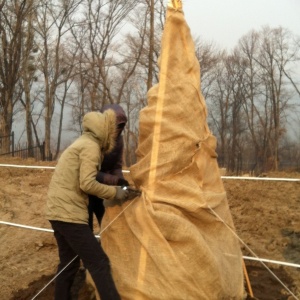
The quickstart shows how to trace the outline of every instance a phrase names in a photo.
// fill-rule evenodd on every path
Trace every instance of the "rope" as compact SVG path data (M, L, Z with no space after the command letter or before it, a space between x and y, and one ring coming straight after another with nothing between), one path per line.
M256 258L247 256L243 256L244 259L249 260L256 261L260 261L270 263L286 266L291 267L300 268L300 264L289 263L280 261L272 260L268 259Z
M49 232L53 232L53 230L51 229L42 228L30 226L18 224L9 222L1 221L0 220L0 224L9 225L9 226L13 226L21 228L30 229L40 231Z
M298 268L300 268L300 264L290 263L281 261L273 260L262 258L258 258L246 256L244 256L242 257L246 260L258 261L260 262L261 261L274 264L291 267ZM28 229L41 231L54 233L53 232L53 229L49 229L36 227L30 226L14 223L4 221L0 221L0 224L11 226ZM99 234L94 236L98 239L100 238L100 234L107 228L104 228ZM129 204L116 218L126 209L131 204ZM109 226L114 220L108 225Z
M21 165L5 164L0 164L0 167L5 167L20 168L37 169L55 169L55 167L47 166L35 166ZM122 170L122 172L126 173L130 173L130 171L128 170Z
M0 164L0 167L6 167L21 168L25 168L40 169L55 169L55 167L47 166L32 166L20 165L4 164Z
M214 215L224 223L224 224L236 237L250 252L256 258L245 256L242 257L245 259L259 261L279 283L297 300L299 300L291 290L268 268L264 262L272 263L299 268L300 268L300 265L295 264L276 261L275 260L261 259L249 248L235 232L212 208L208 206L208 207ZM248 180L276 181L280 181L299 182L300 179L292 178L279 178L257 177L247 177L225 176L221 176L222 179ZM0 224L8 225L17 227L48 232L53 232L53 229L47 229L35 227L2 221L0 221ZM4 164L0 164L0 167L28 168L37 169L55 169L55 167L45 166L34 166L18 165ZM33 300L48 287L50 283L54 281L78 256L76 256L47 284L45 285L43 289L38 292L32 299ZM100 238L101 233L103 233L128 207L136 200L132 200L107 226L101 231L99 235L95 235L96 238ZM130 173L130 170L121 170L125 173Z
M104 229L100 231L99 235L101 236L101 235L107 228L108 230L108 226L109 228L113 222L125 211L128 207L132 205L133 202L135 202L136 198L132 200L128 200L130 201L128 205L112 220Z
M267 181L281 181L296 182L300 182L300 179L296 178L280 178L260 177L253 177L225 176L221 176L221 178L227 180L227 179L232 180L230 179L239 180L248 180ZM0 167L4 167L23 168L42 169L55 169L55 167L47 166L34 166L20 165L4 164L0 164ZM123 173L130 173L130 170L122 170Z
M0 221L0 224L12 226L22 228L34 230L40 231L49 232L53 233L54 232L53 229L42 228L30 226L14 223L2 221ZM100 237L99 235L95 235L95 237L99 239Z
M227 179L244 180L249 180L266 181L281 181L296 182L300 182L300 179L294 178L279 178L261 177L246 177L228 176L221 176L222 179Z
M43 287L32 299L32 300L36 299L36 297L42 293L57 277L72 263L78 256L79 255L77 255L59 272Z
M252 251L248 245L243 242L243 241L235 232L220 216L209 206L208 207L213 214L226 226L241 243L250 251L252 255L259 259L257 255ZM275 273L270 270L264 262L260 260L261 263L269 272L286 290L287 291L295 298L293 299L299 300L299 299L276 275Z

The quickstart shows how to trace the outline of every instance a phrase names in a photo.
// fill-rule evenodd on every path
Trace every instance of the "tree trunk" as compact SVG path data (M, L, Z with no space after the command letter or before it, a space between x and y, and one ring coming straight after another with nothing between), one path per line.
M150 0L150 22L149 41L149 56L148 63L149 65L148 70L147 89L148 90L152 87L153 79L153 61L154 43L154 0Z

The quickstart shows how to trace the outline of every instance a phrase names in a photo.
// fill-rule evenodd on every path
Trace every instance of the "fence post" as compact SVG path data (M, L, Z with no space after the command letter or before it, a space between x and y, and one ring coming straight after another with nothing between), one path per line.
M42 145L42 160L45 161L45 140Z
M11 135L12 139L11 143L12 145L12 157L14 157L14 131L12 131Z

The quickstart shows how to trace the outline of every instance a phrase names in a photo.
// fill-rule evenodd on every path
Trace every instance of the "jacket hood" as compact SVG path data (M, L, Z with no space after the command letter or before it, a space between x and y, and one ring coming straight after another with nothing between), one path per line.
M127 118L125 112L122 107L118 104L105 104L101 110L101 112L104 112L110 109L114 111L116 115L116 121L117 125L121 124L122 123L126 124L127 122Z
M116 136L116 113L112 109L108 109L102 113L98 112L90 112L84 115L82 124L83 130L83 134L91 134L94 138L98 140L101 147L105 153L108 153L114 148Z

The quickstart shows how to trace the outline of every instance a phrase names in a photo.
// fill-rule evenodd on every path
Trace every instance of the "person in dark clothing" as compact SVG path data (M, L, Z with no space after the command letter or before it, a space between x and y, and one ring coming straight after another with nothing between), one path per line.
M126 201L129 193L120 186L110 186L97 182L96 177L104 155L114 148L117 128L116 121L116 113L112 110L108 110L103 113L97 112L91 112L86 114L83 119L83 134L65 150L59 159L49 185L47 202L46 215L52 226L57 243L60 262L57 269L57 275L55 283L55 300L66 300L71 299L71 288L80 265L80 258L91 275L102 300L117 300L121 299L112 277L109 259L96 239L88 224L88 195L94 195L107 201Z
M117 129L117 134L116 138L115 145L111 152L105 154L101 166L100 170L97 174L96 179L99 182L103 184L115 186L129 186L129 183L125 180L122 172L123 158L123 150L124 146L122 133L125 127L127 122L127 118L123 109L120 105L116 104L109 104L104 106L101 112L104 112L110 109L114 111L116 115ZM103 200L93 195L89 195L89 204L88 208L89 216L89 225L93 232L93 215L95 214L99 225L101 225L101 221L105 212L105 209L103 204Z

